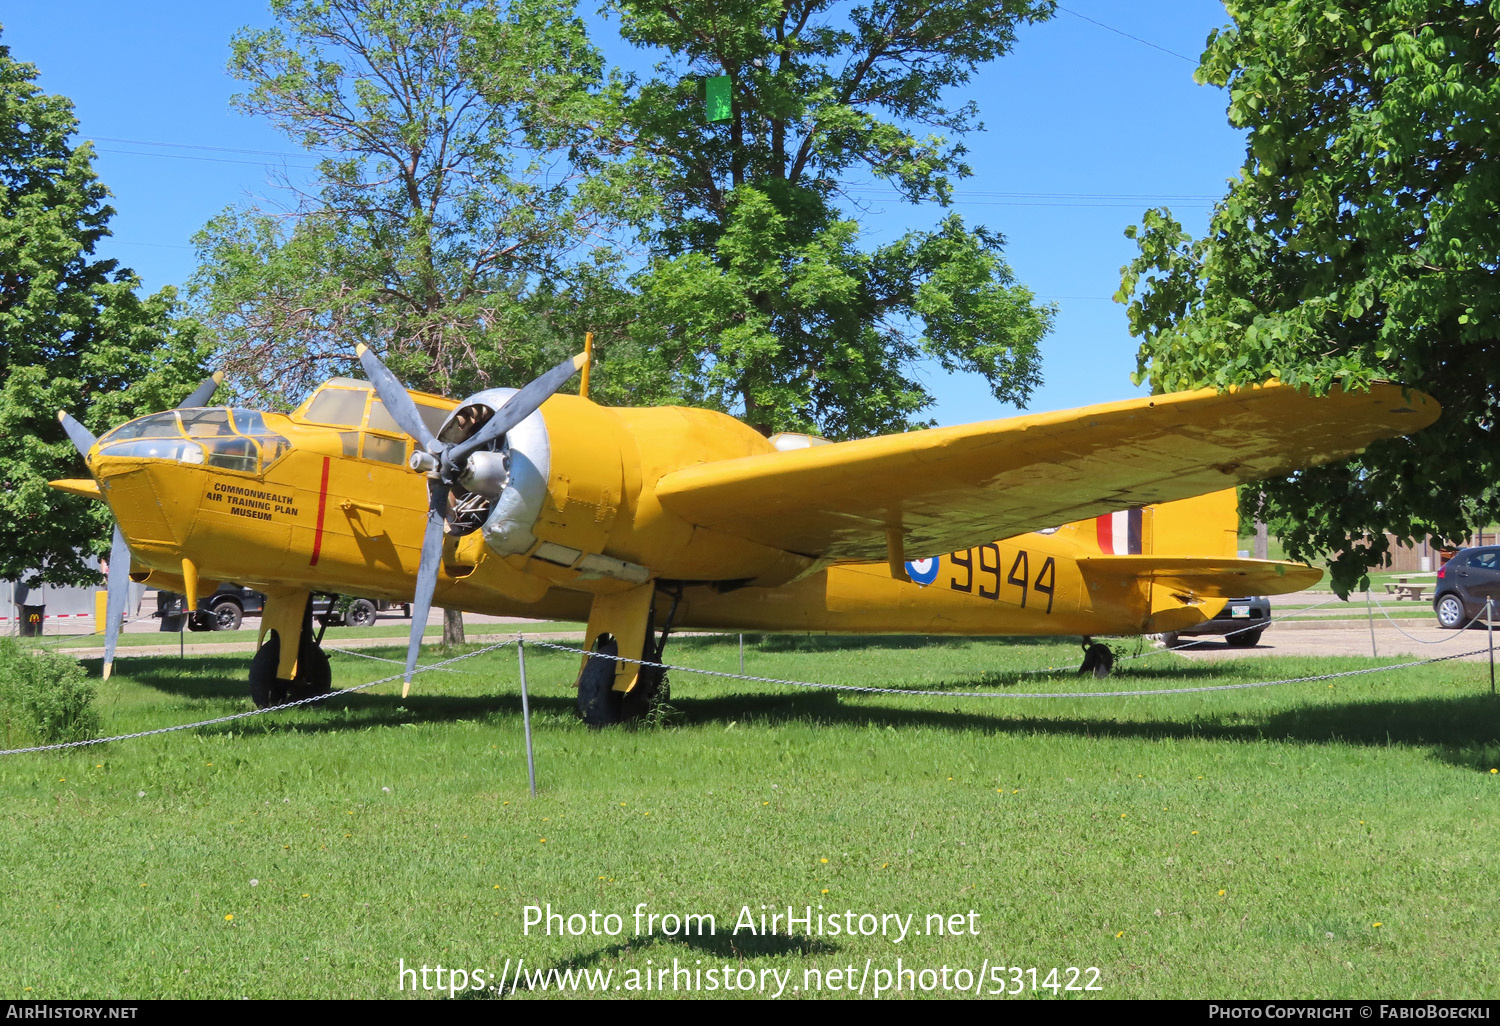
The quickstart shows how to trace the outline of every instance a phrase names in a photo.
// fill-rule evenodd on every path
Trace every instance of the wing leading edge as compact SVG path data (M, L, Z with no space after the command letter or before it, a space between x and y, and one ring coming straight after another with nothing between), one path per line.
M1137 506L1191 497L1354 455L1374 441L1412 433L1434 422L1441 410L1433 398L1388 384L1312 397L1291 386L1272 384L1220 393L1210 389L1163 395L1063 411L891 435L702 464L665 475L655 489L662 504L695 524L809 556L842 560L885 560L889 531L901 532L907 558L924 557Z

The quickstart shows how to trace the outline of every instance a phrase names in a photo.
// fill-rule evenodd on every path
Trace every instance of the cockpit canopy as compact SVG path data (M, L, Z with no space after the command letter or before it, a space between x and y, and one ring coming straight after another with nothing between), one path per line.
M288 439L268 429L259 411L239 408L211 407L167 411L138 418L108 432L98 442L98 455L111 457L163 459L191 465L204 465L241 472L260 473L291 447Z

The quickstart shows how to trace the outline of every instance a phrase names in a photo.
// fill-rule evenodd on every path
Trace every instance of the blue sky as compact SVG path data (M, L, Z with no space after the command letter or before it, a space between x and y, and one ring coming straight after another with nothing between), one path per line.
M1202 232L1211 204L1243 160L1243 136L1227 126L1223 91L1194 84L1191 76L1208 33L1228 21L1219 0L1067 0L1052 22L1023 29L1013 54L981 70L959 99L974 98L988 130L967 139L976 175L957 184L955 208L969 221L1003 233L1015 277L1062 308L1053 332L1044 342L1044 381L1028 408L1041 412L1139 395L1129 381L1137 346L1127 331L1123 307L1109 300L1134 247L1122 234L1150 206L1168 204L1191 232ZM223 0L210 4L162 0L147 4L54 0L13 5L3 14L3 41L15 58L37 64L42 88L72 98L83 136L97 144L96 171L114 194L113 236L100 249L136 270L149 289L182 284L194 269L191 235L225 206L271 194L267 165L307 166L313 161L267 124L235 113L228 104L238 85L224 72L229 39L239 27L271 24L263 0ZM941 399L931 415L944 425L1008 415L1017 411L994 401L978 377L950 377L933 367L926 377ZM937 210L907 206L871 183L864 223L871 244L935 223ZM628 57L596 18L596 41L619 61Z

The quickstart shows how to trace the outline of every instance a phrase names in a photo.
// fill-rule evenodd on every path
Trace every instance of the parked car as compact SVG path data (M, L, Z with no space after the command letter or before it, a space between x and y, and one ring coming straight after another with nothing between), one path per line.
M231 583L224 583L212 594L200 598L197 610L187 620L186 628L196 631L239 629L245 616L260 616L264 609L265 595L252 589ZM410 616L409 604L357 597L349 598L319 594L313 598L313 614L319 621L330 625L369 626L374 624L380 612L399 608L403 616ZM180 594L164 590L158 592L158 611L153 615L163 619L163 630L181 629L175 618L184 614L185 600Z
M1230 599L1216 616L1195 626L1164 634L1162 638L1168 647L1177 647L1180 638L1194 636L1222 636L1228 644L1237 647L1252 647L1258 644L1270 620L1270 602L1265 595Z
M1439 626L1444 629L1458 629L1485 611L1486 599L1495 599L1500 606L1500 546L1482 546L1458 550L1438 571L1433 603Z

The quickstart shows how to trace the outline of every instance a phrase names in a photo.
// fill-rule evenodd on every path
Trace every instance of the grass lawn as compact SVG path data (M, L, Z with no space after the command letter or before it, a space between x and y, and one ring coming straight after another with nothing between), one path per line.
M398 997L398 965L459 967L483 985L524 959L522 996L556 993L526 979L536 969L607 971L617 997L658 970L692 969L736 981L842 994L845 973L893 988L901 959L903 996L931 981L991 990L1049 981L1059 986L1093 966L1102 997L1489 997L1499 980L1500 704L1490 697L1487 665L1454 663L1332 681L1167 697L1032 699L856 695L675 674L666 724L590 732L573 717L576 657L527 645L539 796L529 797L514 647L421 676L406 701L393 684L304 710L60 753L0 757L0 854L5 864L0 997ZM1075 645L1019 641L764 637L747 644L747 673L834 683L996 693L1190 687L1378 666L1373 660L1272 658L1193 664L1167 653L1124 664L1109 681L1016 672L1078 663ZM246 709L243 655L125 658L98 698L107 734L149 729ZM790 936L732 931L744 908L758 918L763 911L912 916L905 938L822 933L797 923ZM734 638L675 639L668 658L697 668L738 669ZM554 912L596 916L595 933L523 932L524 908L550 905ZM715 916L714 935L672 935L670 920L636 932L634 911ZM333 654L336 687L383 677L387 666Z

